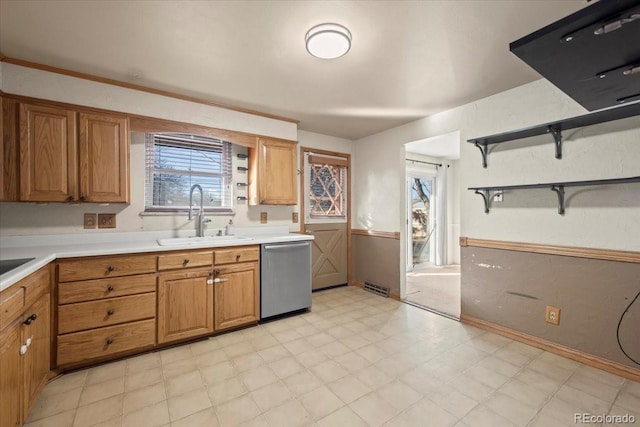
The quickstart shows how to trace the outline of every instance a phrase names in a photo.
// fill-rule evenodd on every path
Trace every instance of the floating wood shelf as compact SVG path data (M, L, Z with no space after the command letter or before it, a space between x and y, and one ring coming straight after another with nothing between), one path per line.
M562 131L617 120L640 115L640 102L628 105L609 109L593 113L548 123L503 133L471 139L466 141L473 144L481 151L483 163L483 167L487 168L487 156L489 153L488 146L496 144L514 141L520 139L547 134L547 133L552 135L556 150L555 157L558 159L562 158Z
M565 213L565 202L564 191L565 187L612 185L613 184L622 184L640 182L640 176L634 177L595 180L564 182L541 183L535 184L477 187L469 187L468 189L483 197L485 208L485 213L489 213L491 204L492 192L497 192L507 190L532 189L548 188L556 193L558 200L558 213L562 215Z

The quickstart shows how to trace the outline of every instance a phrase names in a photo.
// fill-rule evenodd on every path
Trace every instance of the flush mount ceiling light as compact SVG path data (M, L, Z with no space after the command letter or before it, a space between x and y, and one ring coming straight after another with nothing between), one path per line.
M307 51L314 56L323 59L334 59L345 55L349 50L351 46L351 34L348 29L341 25L332 23L325 23L313 27L308 31L305 37L306 47Z

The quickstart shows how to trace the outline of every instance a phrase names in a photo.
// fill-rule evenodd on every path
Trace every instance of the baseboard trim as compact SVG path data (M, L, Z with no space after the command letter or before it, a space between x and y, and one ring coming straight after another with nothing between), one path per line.
M351 280L349 284L349 286L359 287L360 288L364 288L365 284L364 282L356 280ZM388 297L401 302L400 295L394 292L390 292Z
M634 263L640 263L640 252L590 248L575 247L526 243L479 239L465 237L460 237L460 247L473 247L508 250L535 253L565 256Z
M400 233L398 232L375 231L371 230L357 229L352 229L351 232L354 235L360 235L373 237L386 238L390 239L399 240L400 238Z
M537 337L530 335L502 326L466 315L462 314L460 317L460 321L487 331L499 334L506 337L550 352L596 368L606 371L640 383L640 370L597 356L568 347Z

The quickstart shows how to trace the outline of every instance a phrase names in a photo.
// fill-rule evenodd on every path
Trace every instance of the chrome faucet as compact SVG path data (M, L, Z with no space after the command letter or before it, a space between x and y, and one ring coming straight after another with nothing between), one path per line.
M196 231L196 237L204 237L204 223L212 221L210 219L204 220L204 214L203 199L204 201L203 191L202 187L198 184L194 184L190 190L189 203L189 208L188 219L191 221L193 217L193 194L195 189L198 189L200 193L200 206Z

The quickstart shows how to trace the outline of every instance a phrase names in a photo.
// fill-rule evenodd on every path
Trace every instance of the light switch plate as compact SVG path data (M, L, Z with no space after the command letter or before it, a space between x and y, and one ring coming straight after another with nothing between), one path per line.
M262 224L266 224L267 222L267 212L260 212L260 223Z
M84 216L84 228L87 229L95 229L97 225L97 215L94 213L85 213Z
M298 212L293 212L292 215L292 222L294 223L298 223L299 221L299 216Z

